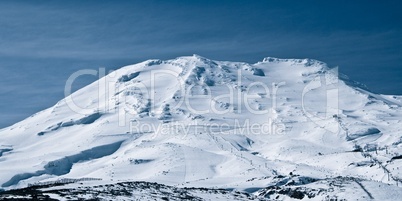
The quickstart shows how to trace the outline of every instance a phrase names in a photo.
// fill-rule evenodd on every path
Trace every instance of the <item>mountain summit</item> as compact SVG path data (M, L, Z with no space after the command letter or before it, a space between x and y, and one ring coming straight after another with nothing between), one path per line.
M396 198L402 196L400 188L402 173L399 169L402 164L402 97L397 96L374 94L344 79L339 79L337 68L329 68L325 63L310 59L281 59L268 57L255 64L241 62L215 61L196 55L164 61L160 60L149 60L122 68L103 76L101 72L80 71L71 76L66 85L66 97L54 106L0 131L0 187L7 190L64 181L78 181L87 186L125 182L154 182L179 188L190 187L213 189L233 189L268 199L333 199L366 199L373 198L381 200L391 197ZM101 74L99 80L71 94L69 85L79 76ZM78 183L66 182L73 187Z

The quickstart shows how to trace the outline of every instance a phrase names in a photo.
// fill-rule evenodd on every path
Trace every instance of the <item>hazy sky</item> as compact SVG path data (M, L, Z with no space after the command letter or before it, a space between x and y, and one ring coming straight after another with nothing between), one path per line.
M49 1L0 1L0 128L7 126L55 104L58 100L62 99L65 81L75 71L81 69L97 69L102 66L111 69L153 58L169 59L185 55L197 54L211 59L256 62L267 56L285 58L314 58L325 62L332 66L339 66L340 71L354 80L367 85L372 91L387 94L402 94L402 14L400 1L331 1L248 1L211 1L148 1L136 1ZM81 87L97 79L89 76L80 78L75 87Z

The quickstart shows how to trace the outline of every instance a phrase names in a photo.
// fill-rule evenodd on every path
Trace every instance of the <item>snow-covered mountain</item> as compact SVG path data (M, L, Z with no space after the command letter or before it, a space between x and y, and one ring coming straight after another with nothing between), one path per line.
M288 59L266 58L262 61L254 64L239 62L215 61L195 55L166 61L150 60L116 70L61 100L54 106L0 131L0 185L3 190L67 181L79 181L81 186L89 186L139 181L154 182L182 189L187 187L243 191L259 198L274 199L328 199L365 200L373 198L380 200L401 198L402 191L402 97L375 94L361 88L344 76L338 76L336 68L330 68L320 61L308 59ZM75 77L84 74L93 74L93 71L79 71L67 83L66 92Z

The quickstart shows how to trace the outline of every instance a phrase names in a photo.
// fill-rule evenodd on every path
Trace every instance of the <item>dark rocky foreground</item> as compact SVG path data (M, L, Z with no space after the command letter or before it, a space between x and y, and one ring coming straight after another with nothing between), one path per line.
M0 192L0 200L142 200L194 200L198 201L205 200L281 200L285 199L296 200L309 199L339 201L343 201L348 200L342 197L338 197L338 193L350 190L355 191L360 188L361 193L358 197L362 199L374 199L370 192L364 186L361 179L350 177L338 177L325 179L321 180L297 175L293 175L287 176L279 175L272 179L273 184L263 188L256 189L253 191L245 190L241 192L236 190L226 189L198 188L182 188L155 183L139 181L114 183L110 184L101 184L96 181L91 184L80 180L66 180L54 182L38 183L25 188L15 189Z
M123 182L119 183L90 186L77 186L79 187L66 186L62 183L58 183L42 185L32 185L26 188L16 189L0 192L0 200L208 200L212 199L235 200L265 200L247 193L221 189L193 188L179 188L156 183L144 182Z

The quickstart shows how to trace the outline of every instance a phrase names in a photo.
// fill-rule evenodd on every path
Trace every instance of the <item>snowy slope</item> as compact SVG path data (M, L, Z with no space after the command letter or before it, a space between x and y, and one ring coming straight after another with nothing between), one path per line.
M331 186L338 182L346 186L351 185L362 190L352 196L363 200L368 197L383 200L385 196L380 193L390 191L394 197L401 196L402 160L402 97L374 94L359 87L346 79L339 79L336 70L328 68L325 63L309 59L287 59L267 58L255 64L237 62L215 61L195 55L166 61L151 60L119 69L60 101L54 106L0 131L0 187L6 190L22 187L39 182L56 181L65 178L79 179L84 178L102 179L103 184L130 181L146 181L181 187L200 187L244 190L270 198L281 196L291 199L297 199L283 192L290 188L303 188L303 194L309 189L315 193L313 199L321 200L338 194L347 198L351 196L351 191L334 190ZM317 193L313 189L331 189Z

